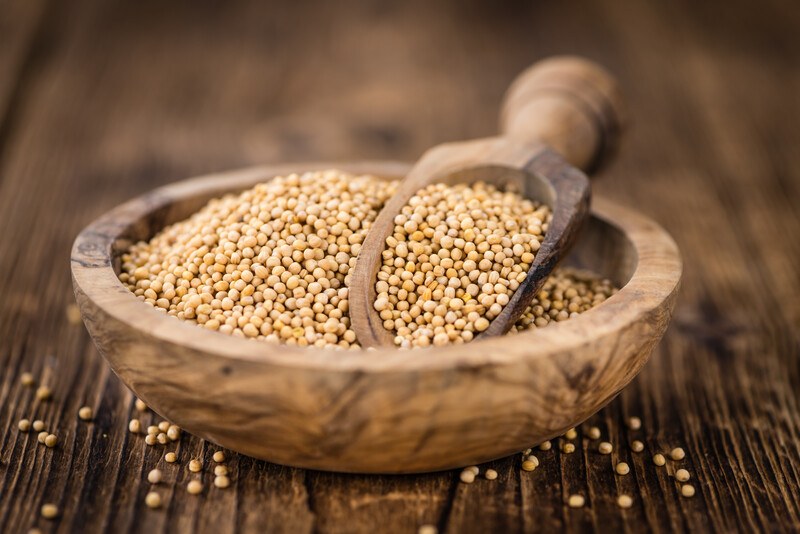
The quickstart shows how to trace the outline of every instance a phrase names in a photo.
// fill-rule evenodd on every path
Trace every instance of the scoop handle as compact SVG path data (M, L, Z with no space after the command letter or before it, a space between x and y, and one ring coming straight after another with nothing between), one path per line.
M528 142L542 142L563 156L570 164L587 172L595 171L617 145L623 122L624 108L616 80L608 71L596 64L583 58L568 56L556 56L536 63L519 75L510 87L503 102L501 114L501 130L503 135Z

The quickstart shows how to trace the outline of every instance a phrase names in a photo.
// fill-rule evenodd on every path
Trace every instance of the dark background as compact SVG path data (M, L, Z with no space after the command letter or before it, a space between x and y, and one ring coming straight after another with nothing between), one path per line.
M419 524L432 523L447 532L568 530L667 531L795 530L800 528L800 342L800 38L800 7L796 1L502 2L461 1L223 2L0 0L0 531L90 532L379 531L415 532ZM595 193L639 209L668 228L686 258L684 281L672 326L639 378L592 421L618 444L629 440L623 417L637 415L643 418L648 454L629 457L632 474L614 478L609 459L580 449L571 456L543 452L541 469L520 474L518 457L493 462L501 478L468 486L457 483L457 472L405 477L344 476L287 468L231 454L233 487L192 497L185 492L186 470L176 469L159 488L167 504L156 512L144 507L145 476L162 454L126 433L133 398L100 359L83 327L68 324L64 309L72 301L67 259L73 238L89 221L120 202L162 184L201 173L270 162L383 158L413 160L435 143L493 134L503 91L520 69L553 53L580 53L605 65L618 76L629 103L631 121L617 158L595 182ZM697 496L681 499L671 476L648 461L649 452L678 445L686 448ZM21 417L43 418L62 438L58 449L45 449L15 427ZM18 380L24 370L54 387L54 400L40 405ZM185 455L211 455L206 443L187 436L180 446ZM63 514L54 522L37 516L42 502L58 502ZM584 493L588 506L575 512L562 504L569 493ZM78 423L75 414L83 403L96 407L95 423ZM622 513L614 503L620 491L634 495L634 507Z

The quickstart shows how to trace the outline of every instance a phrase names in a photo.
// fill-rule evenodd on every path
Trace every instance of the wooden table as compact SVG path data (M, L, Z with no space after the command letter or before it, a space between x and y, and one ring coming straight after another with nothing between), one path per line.
M427 522L446 532L501 531L786 531L800 529L800 298L800 39L800 12L794 2L596 2L511 3L502 9L489 2L326 2L316 7L248 2L239 3L0 0L0 440L0 531L117 532L412 532ZM605 64L619 76L630 102L631 126L617 161L596 181L596 192L636 207L662 223L675 236L685 256L685 278L673 324L644 372L622 395L592 419L616 444L633 469L625 478L612 474L611 459L580 446L575 454L541 453L542 466L532 473L521 472L518 456L493 462L498 480L459 484L457 472L395 477L349 476L292 469L231 454L232 488L220 490L208 487L199 497L186 493L186 466L165 466L164 508L152 511L144 505L147 472L161 460L163 452L126 432L134 410L131 395L105 365L82 326L69 323L64 311L72 300L67 258L73 238L87 222L119 202L161 184L200 173L265 162L368 158L415 159L425 147L444 141L492 134L502 91L517 72L539 57L562 52L582 53ZM684 446L698 495L683 499L667 469L653 466L652 451ZM43 419L61 437L59 447L49 450L16 428L22 417ZM53 400L41 404L19 380L25 370L53 388ZM180 445L181 456L203 455L208 463L216 447L186 435ZM38 516L41 504L55 502L62 512L53 522ZM586 495L587 506L575 511L563 504L571 492ZM622 444L644 435L648 452L636 455ZM96 409L93 423L80 422L75 414L84 403ZM624 512L614 503L619 492L634 496L634 507ZM644 429L634 434L622 422L633 414L642 418Z

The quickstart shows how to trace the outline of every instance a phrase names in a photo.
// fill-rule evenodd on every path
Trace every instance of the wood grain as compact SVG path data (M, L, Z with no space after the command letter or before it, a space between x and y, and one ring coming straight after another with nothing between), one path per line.
M0 267L0 531L16 533L37 525L45 532L141 532L149 530L339 532L412 531L420 523L435 523L444 531L680 531L796 531L800 526L800 342L800 264L800 213L800 133L798 13L793 2L569 2L547 3L410 2L382 7L367 2L314 6L251 3L201 4L78 1L48 5L49 53L36 56L28 89L17 96L0 163ZM272 161L381 158L414 160L429 146L449 140L479 137L496 132L496 110L507 81L535 59L564 51L589 56L618 74L630 105L631 129L612 171L594 183L595 191L651 215L676 237L685 259L685 276L672 327L639 377L606 409L591 419L616 443L645 437L647 455L631 457L632 474L624 479L610 476L610 458L588 453L541 453L542 467L530 475L520 473L518 456L491 463L501 473L497 483L457 484L457 473L394 477L336 475L284 468L236 455L232 494L207 492L196 499L170 481L170 507L154 512L143 507L144 473L161 456L125 433L132 398L97 354L82 327L68 325L63 310L72 297L67 264L72 240L84 225L119 202L183 176ZM645 460L652 451L677 444L685 446L699 493L692 499L679 498L671 478ZM47 452L16 430L18 418L36 415L59 429L63 447ZM46 377L55 388L54 400L39 406L17 380L24 369ZM62 505L62 519L51 523L38 518L38 505L48 500ZM590 505L575 512L562 504L568 491L585 491ZM634 507L621 514L611 500L622 489L635 497ZM95 423L79 423L74 414L84 402L96 407ZM635 434L622 424L629 414L643 417L644 431ZM202 441L187 437L180 447L203 451Z

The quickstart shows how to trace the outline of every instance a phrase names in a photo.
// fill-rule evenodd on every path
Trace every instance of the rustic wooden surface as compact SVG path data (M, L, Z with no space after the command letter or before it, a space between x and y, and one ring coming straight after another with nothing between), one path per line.
M413 531L424 522L449 532L570 530L787 531L800 529L800 345L796 331L800 325L800 150L800 41L800 12L794 2L554 2L544 5L411 1L393 7L377 2L325 2L316 7L254 2L229 3L1 0L0 5L0 306L0 531L14 533L36 526L46 532ZM606 456L541 454L543 466L532 474L521 474L516 457L494 463L501 477L493 483L459 484L455 473L394 477L346 476L293 469L233 456L234 488L191 497L171 478L163 485L166 507L152 512L142 503L149 486L142 478L161 456L125 432L133 400L95 352L83 327L68 324L63 309L72 300L67 261L73 236L95 216L137 193L189 175L258 163L306 159L417 158L424 148L443 141L492 134L502 90L518 71L535 59L562 52L585 54L615 71L626 90L633 122L619 157L595 185L597 191L647 212L673 233L685 256L684 283L672 327L641 376L594 421L618 443L629 435L622 422L626 415L641 415L649 447L683 445L699 492L692 500L679 497L672 479L637 455L632 457L632 476L613 477ZM59 430L61 446L49 451L16 430L17 420L34 414ZM54 400L38 405L18 381L26 369L54 386ZM63 514L54 522L37 516L43 502L58 502ZM588 496L586 509L566 509L562 498L574 491ZM618 490L635 495L634 507L623 513L612 502ZM74 414L83 403L96 407L95 423L79 423ZM196 454L211 454L203 441L185 438L180 447Z

